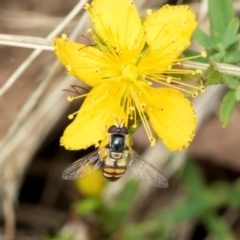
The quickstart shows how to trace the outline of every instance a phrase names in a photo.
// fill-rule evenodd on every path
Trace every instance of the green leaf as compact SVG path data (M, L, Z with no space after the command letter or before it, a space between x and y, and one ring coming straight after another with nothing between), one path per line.
M240 204L240 200L239 202L240 196L240 180L237 180L237 181L233 183L235 184L230 183L227 187L227 191L228 191L226 195L228 196L227 199L228 203L227 203L230 208L239 208Z
M213 50L215 46L214 42L211 37L209 37L206 33L201 30L202 29L197 28L194 32L193 34L193 38L201 45L206 49L206 50L211 51Z
M215 0L209 0L208 3L209 15L211 30L211 36L216 39L217 37L218 39L217 34L220 34L222 37L224 34L226 29L230 22L234 17L235 14L234 11L232 0L221 0L223 1Z
M137 191L138 187L138 182L133 180L128 182L118 196L114 205L110 209L112 213L111 218L111 222L107 224L109 225L108 227L112 225L112 229L120 226L124 218L125 219L127 217L128 213L132 207L132 206L134 203L135 199L134 197Z
M193 162L193 160L192 159L188 159L186 162L186 163L181 174L182 176L182 180L189 193L190 193L195 196L203 191L204 186L204 182L199 170L198 169Z
M229 122L233 112L236 102L235 96L235 92L231 90L227 92L227 93L224 97L220 107L220 120L222 124L223 127L226 127Z
M236 101L239 101L240 99L240 86L238 86L235 91L235 97Z
M127 228L125 230L124 239L127 240L137 240L135 239L141 240L145 240L145 238L143 236L142 231L137 228L134 226L127 226Z
M208 85L214 85L222 83L222 73L220 73L217 69L216 65L213 60L214 59L210 59L210 64L206 71L205 75L206 75L207 82L205 83Z
M239 82L237 78L233 76L226 74L224 74L223 77L223 81L224 83L229 89L234 90L238 88L239 86Z
M213 57L214 61L217 62L223 62L223 60L226 54L225 52L218 52L214 54Z
M77 213L81 215L88 215L95 211L97 209L98 209L101 204L101 202L99 198L93 197L91 198L87 198L81 201L74 203L73 207L76 212Z
M223 45L224 49L228 48L230 46L234 43L237 42L238 42L239 39L238 31L239 27L239 20L237 18L233 18L229 23L223 35L222 40ZM238 43L236 45L236 47L238 47Z
M209 230L210 234L213 238L213 239L222 240L235 240L235 238L228 225L220 218L214 213L208 212L204 217L204 219L203 220L205 224L207 229Z
M240 62L240 50L229 50L229 48L225 56L224 57L224 61L225 63L238 64L236 63Z

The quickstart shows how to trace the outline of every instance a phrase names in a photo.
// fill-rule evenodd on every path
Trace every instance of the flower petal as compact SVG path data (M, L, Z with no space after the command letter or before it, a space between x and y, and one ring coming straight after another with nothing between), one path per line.
M139 35L142 26L140 17L135 6L131 0L94 0L92 3L90 8L88 9L92 23L93 28L100 38L107 42L112 46L118 47L118 45L123 46L133 46L135 42Z
M190 45L190 40L191 36L197 25L195 17L195 13L187 6L183 5L179 6L174 6L166 5L159 9L158 11L154 12L147 17L143 25L146 32L147 41L150 47L148 58L144 62L144 66L147 67L147 64L151 69L151 64L155 69L158 67L163 69L168 67L173 61L177 59L182 52ZM155 66L154 62L159 62L159 66ZM148 60L151 59L151 61Z
M116 84L107 83L102 83L92 89L88 96L87 96L76 117L72 123L67 127L60 141L61 145L68 149L73 150L84 149L92 145L97 145L101 141L105 139L107 135L107 131L110 126L116 123L116 119L124 119L124 114L123 110L120 105L121 98L120 96L122 89L118 88Z
M120 70L118 70L119 66L115 67L114 66L108 56L99 50L94 47L76 43L63 38L59 38L55 37L55 51L57 56L62 63L66 68L69 74L79 79L86 84L90 86L95 86L99 83L101 79L107 78L118 75Z
M195 113L190 101L180 92L173 89L164 88L158 89L151 88L149 91L156 106L151 109L147 108L146 111L149 117L151 125L156 133L161 139L166 146L172 151L180 150L187 147L190 143L195 135L196 123L196 118ZM150 105L148 106L153 106L151 101L150 103L146 97L145 101Z

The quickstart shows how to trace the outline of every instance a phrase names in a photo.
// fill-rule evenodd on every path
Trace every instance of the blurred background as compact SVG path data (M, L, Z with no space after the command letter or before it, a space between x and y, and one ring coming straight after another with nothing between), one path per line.
M71 84L80 85L79 81L68 75L51 50L52 40L55 35L68 34L70 38L80 42L86 42L86 30L90 26L85 13L82 9L84 1L42 0L7 1L0 0L0 44L4 34L10 34L46 38L46 50L37 50L26 48L0 45L0 126L0 239L9 240L89 240L93 239L110 240L142 240L146 239L161 240L225 240L240 239L240 152L239 103L235 107L228 127L223 128L219 120L219 105L227 89L222 86L211 86L193 101L198 117L198 129L197 134L189 149L176 153L171 153L160 143L150 149L143 129L139 128L134 137L134 149L163 173L169 181L170 186L165 190L152 187L134 177L129 170L118 182L108 184L103 178L100 170L85 178L74 181L66 181L61 178L62 173L67 166L93 150L93 148L82 151L68 151L59 146L59 139L65 128L69 123L68 115L79 108L81 101L67 102L67 97L71 93L61 90L66 89L71 90ZM204 32L209 33L208 0L134 0L143 17L148 8L157 9L164 4L188 4L196 12L199 26ZM233 5L236 16L240 16L240 1L234 0ZM193 41L192 49L199 51L204 50Z

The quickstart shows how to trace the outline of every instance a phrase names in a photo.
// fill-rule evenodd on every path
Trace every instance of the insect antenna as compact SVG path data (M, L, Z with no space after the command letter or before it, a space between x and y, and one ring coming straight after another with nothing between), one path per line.
M124 124L124 119L120 119L120 120L116 118L116 121L117 125L116 123L117 127L121 127L122 128Z

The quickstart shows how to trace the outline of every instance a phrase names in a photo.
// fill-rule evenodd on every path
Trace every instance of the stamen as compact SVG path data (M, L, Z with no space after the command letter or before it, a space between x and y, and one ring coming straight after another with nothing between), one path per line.
M77 111L69 115L68 116L69 119L73 119L74 117L74 115L78 114L79 111Z
M145 115L142 109L141 110L141 105L138 98L137 97L135 93L130 94L132 95L132 98L137 109L143 125L150 140L151 139L153 138L151 130Z
M207 55L205 51L201 52L201 54L193 56L182 58L176 60L178 61L184 61L197 58L202 57L204 58L208 56Z
M172 83L175 83L184 86L201 91L202 87L203 86L199 87L185 83L184 83L177 78L172 77L171 80L171 82L166 76L162 75L163 76L159 75L161 76L151 76L151 80L157 82L161 84L169 87L192 95L193 93L193 92L184 88L176 86L176 85ZM195 96L195 93L194 94Z

